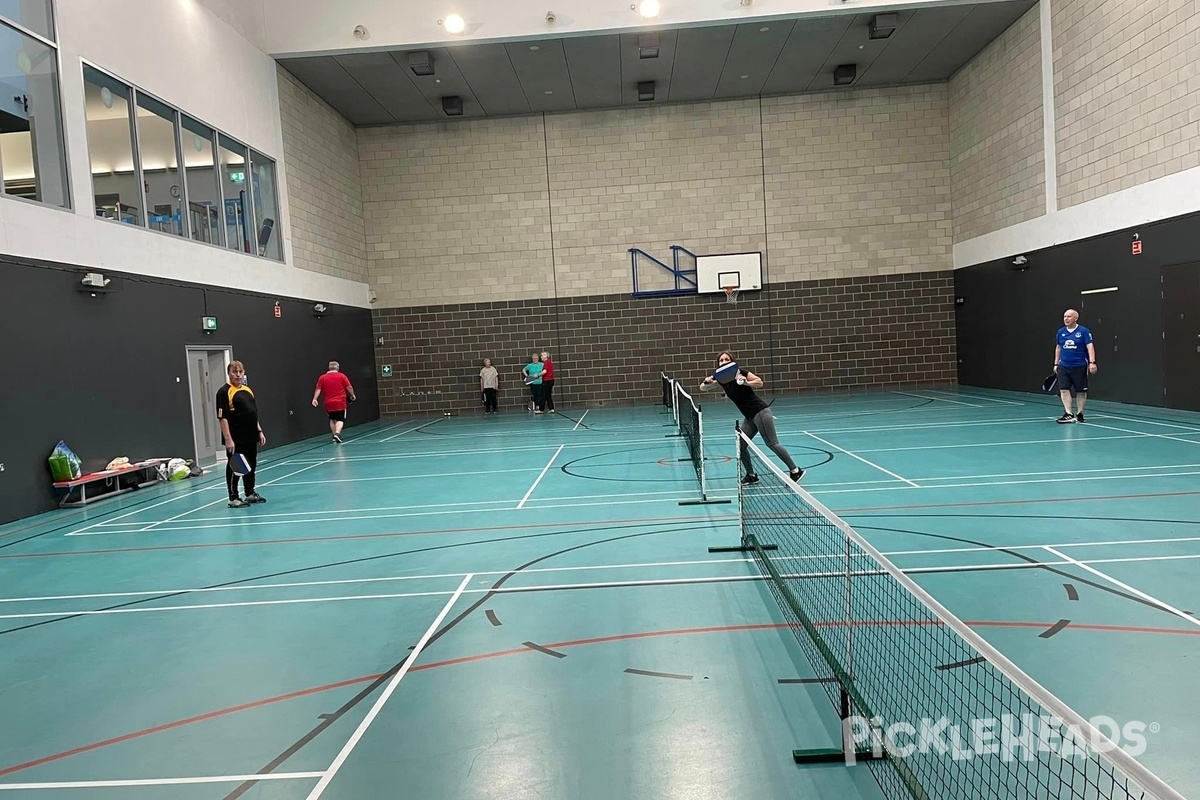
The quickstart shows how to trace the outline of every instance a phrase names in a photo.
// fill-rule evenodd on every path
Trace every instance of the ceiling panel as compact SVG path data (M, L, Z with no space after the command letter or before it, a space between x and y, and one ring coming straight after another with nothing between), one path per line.
M537 42L513 42L504 45L517 75L520 80L532 111L539 113L574 109L576 105L574 98L562 40L541 40Z
M669 99L673 102L707 100L715 95L724 65L736 31L735 26L686 28L678 32L673 65Z
M407 70L396 63L389 53L362 53L335 57L339 65L383 107L396 122L417 121L428 118L433 108L406 74Z
M463 101L463 118L481 117L485 115L472 90L445 48L430 48L426 50L413 52L428 52L432 60L434 75L420 76L413 74L409 65L409 52L391 53L395 62L407 71L407 77L424 97L432 112L427 119L446 119L442 105L442 98L448 96L459 96Z
M450 49L449 53L482 109L488 115L510 115L530 112L531 108L520 80L503 44L484 44Z
M1037 0L1021 0L1017 2L994 3L971 6L968 14L949 34L941 44L910 72L909 77L914 81L947 79L1034 5Z
M833 49L823 66L817 73L807 87L809 91L825 91L837 89L852 88L847 86L835 86L833 73L837 66L847 64L854 64L858 67L856 81L864 75L871 65L888 47L891 39L870 39L868 27L874 14L861 14L855 16Z
M639 105L637 83L647 81L655 81L655 97L653 101L640 101L642 105L666 102L670 96L673 73L673 65L679 31L657 31L659 38L659 54L657 58L643 59L639 57L638 34L624 34L620 36L621 60L620 64L621 72L622 104Z
M323 56L280 60L280 64L342 115L356 124L382 124L394 122L392 116L356 81L351 77L333 57Z
M794 27L762 89L762 94L781 94L798 93L805 90L824 66L837 44L853 21L853 16L832 16L799 20Z
M796 23L794 20L778 20L767 23L738 24L715 96L726 98L759 94L778 58Z
M620 39L616 34L604 36L563 39L564 50L575 100L578 108L598 108L619 106L621 102Z

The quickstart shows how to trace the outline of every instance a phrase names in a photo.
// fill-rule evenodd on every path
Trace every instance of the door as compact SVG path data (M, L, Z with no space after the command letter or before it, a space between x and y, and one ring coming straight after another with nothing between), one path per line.
M1162 267L1162 289L1164 365L1163 369L1164 405L1170 408L1200 411L1200 262Z
M1121 390L1129 378L1121 343L1120 312L1121 292L1114 288L1083 293L1081 297L1079 310L1081 316L1080 323L1091 331L1099 370L1095 376L1088 376L1088 396L1097 399L1119 401L1130 394Z
M225 381L225 369L231 358L231 352L227 349L187 348L189 383L193 421L196 462L199 466L205 467L217 464L224 456L222 436L215 414L215 398L217 390Z

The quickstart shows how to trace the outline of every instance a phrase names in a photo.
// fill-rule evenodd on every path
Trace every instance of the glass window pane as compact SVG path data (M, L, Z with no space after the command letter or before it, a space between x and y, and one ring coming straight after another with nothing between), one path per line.
M51 7L51 0L0 0L0 16L9 20L52 41L55 41L53 29Z
M142 226L140 190L134 162L130 110L130 88L115 79L85 65L84 70L88 144L93 182L95 212L96 216Z
M0 165L3 171L5 193L60 206L68 206L66 171L55 50L7 26L0 25L0 82L4 91L0 95Z
M222 186L225 208L225 220L226 242L228 248L250 253L258 251L251 245L256 241L253 232L253 222L249 217L251 212L247 200L246 178L247 162L246 148L223 134L219 135L219 152Z
M182 189L177 157L174 110L162 103L138 92L136 98L138 113L138 150L145 187L147 217L150 228L177 235L184 236L184 223Z
M212 129L189 117L182 115L181 147L186 173L187 204L190 233L193 239L214 244L222 244L224 228L222 218L215 154L215 137Z
M279 261L283 261L280 233L278 229L278 210L275 168L274 161L251 149L250 154L251 161L252 191L254 203L254 217L257 230L256 251L261 255Z

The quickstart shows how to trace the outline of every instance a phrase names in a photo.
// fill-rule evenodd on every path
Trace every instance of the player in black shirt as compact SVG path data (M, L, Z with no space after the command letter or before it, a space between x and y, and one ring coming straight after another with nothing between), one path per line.
M762 431L764 443L789 467L791 480L800 481L805 471L796 465L788 452L779 442L775 427L773 414L768 405L753 390L764 386L763 381L759 376L739 368L736 380L721 384L711 375L705 378L700 385L701 391L707 391L718 385L744 416L739 429L749 439L753 439L757 432ZM757 483L759 479L753 470L748 449L742 448L741 458L745 474L741 481L745 485ZM734 361L732 354L726 350L718 354L717 367Z
M243 477L246 495L244 501L238 494L238 476L227 462L226 476L230 508L241 508L253 503L265 502L265 498L255 492L255 476L257 448L267 442L259 422L256 400L253 392L245 383L245 369L241 361L232 361L227 368L228 381L216 394L216 411L228 456L243 454L252 470Z

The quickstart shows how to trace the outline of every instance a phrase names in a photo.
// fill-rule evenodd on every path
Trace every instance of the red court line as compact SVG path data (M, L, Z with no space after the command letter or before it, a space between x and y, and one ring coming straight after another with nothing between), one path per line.
M1 769L0 777L112 745L201 722L306 696L377 680L382 674L373 674L300 690L272 697L233 706L155 726L71 749ZM628 633L547 643L544 647L558 649L649 638L767 630L789 628L789 623L760 623L739 625L699 627ZM1072 623L1069 630L1162 635L1200 636L1200 629L1178 629ZM520 648L488 652L414 666L409 672L419 672L446 667L535 652L528 648ZM968 627L1021 628L1045 629L1053 623L1024 621L967 621ZM857 624L865 626L900 625L939 625L935 622L864 621Z

